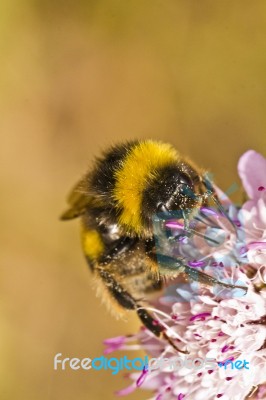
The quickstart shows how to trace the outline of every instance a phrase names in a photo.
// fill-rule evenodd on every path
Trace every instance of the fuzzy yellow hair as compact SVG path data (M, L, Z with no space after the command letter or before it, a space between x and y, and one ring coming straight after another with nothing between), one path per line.
M114 190L114 198L122 211L119 217L119 224L126 226L129 230L133 230L138 234L140 234L142 229L141 218L141 212L142 194L147 184L148 180L156 176L156 169L163 167L178 161L179 157L178 153L171 145L150 140L147 140L139 143L129 152L122 165L116 173L116 184Z

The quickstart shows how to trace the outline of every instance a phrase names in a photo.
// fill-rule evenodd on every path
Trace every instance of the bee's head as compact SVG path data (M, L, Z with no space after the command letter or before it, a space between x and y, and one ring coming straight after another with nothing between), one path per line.
M118 168L115 173L115 183L111 198L114 202L119 224L128 232L137 233L138 235L147 236L152 234L152 224L154 216L159 213L172 211L193 209L202 202L202 179L195 167L181 158L174 148L167 144L150 140L136 143L128 152L124 160L120 163Z
M201 178L193 168L188 164L183 162L175 165L170 165L160 169L155 173L152 179L148 182L146 187L142 194L142 219L144 223L149 226L151 225L154 214L163 213L167 214L172 212L185 210L187 212L195 208L202 200L200 189L201 185Z

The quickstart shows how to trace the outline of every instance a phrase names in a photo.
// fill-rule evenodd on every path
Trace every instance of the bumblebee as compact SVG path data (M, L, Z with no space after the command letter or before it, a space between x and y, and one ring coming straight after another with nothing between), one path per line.
M187 351L177 348L173 341L166 333L164 329L150 314L143 303L149 295L162 289L163 283L168 276L175 277L182 274L205 285L219 285L234 287L223 283L208 275L184 264L166 254L161 254L159 263L153 231L153 215L179 210L183 214L185 224L201 206L208 205L210 197L218 202L214 189L204 177L204 171L182 156L170 145L158 141L147 140L143 141L132 141L112 147L96 160L94 168L85 175L72 191L68 199L69 209L61 216L62 221L80 217L82 228L81 232L82 248L89 266L95 278L99 292L117 313L127 310L135 311L145 327L158 337L163 337L178 351L185 353Z

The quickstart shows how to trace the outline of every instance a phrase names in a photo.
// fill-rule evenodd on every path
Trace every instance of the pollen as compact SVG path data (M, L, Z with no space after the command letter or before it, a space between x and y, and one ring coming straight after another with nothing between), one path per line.
M92 260L96 260L101 254L103 252L104 246L99 233L95 230L87 230L83 229L82 234L82 243L85 255L90 259Z

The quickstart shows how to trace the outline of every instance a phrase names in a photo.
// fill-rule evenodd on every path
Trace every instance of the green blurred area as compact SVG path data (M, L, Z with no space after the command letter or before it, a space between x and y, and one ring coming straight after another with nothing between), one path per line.
M71 357L94 357L102 355L104 338L137 331L139 322L131 315L127 322L115 320L96 297L91 285L91 277L80 250L78 223L59 223L58 216L64 208L66 193L90 164L99 151L112 143L133 138L153 138L169 141L203 167L213 172L217 184L225 190L238 181L236 167L239 156L250 147L265 154L266 146L266 1L182 1L178 0L160 1L105 0L93 1L1 1L0 8L0 40L1 62L0 66L1 198L0 216L1 224L1 299L0 367L1 379L0 398L4 400L114 399L113 391L127 385L121 375L113 377L110 372L53 371L53 356L59 352ZM128 399L145 399L147 394L135 392ZM233 199L241 200L240 189Z

